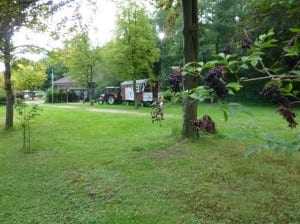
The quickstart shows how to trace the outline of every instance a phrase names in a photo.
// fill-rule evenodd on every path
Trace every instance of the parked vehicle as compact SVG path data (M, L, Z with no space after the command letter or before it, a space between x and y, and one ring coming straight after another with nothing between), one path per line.
M121 103L124 102L127 104L129 104L134 101L133 80L129 81L125 81L121 83L121 87L106 87L104 93L100 95L99 101L99 104L103 104L105 102L109 104ZM158 83L150 83L150 79L144 79L140 80L136 80L136 87L137 99L139 103L143 106L147 104L151 104L156 101L157 101L158 97Z
M106 87L103 94L100 95L98 103L101 104L105 103L104 102L112 105L113 104L118 103L122 103L122 100L120 87Z
M139 103L141 103L142 106L146 104L150 104L157 100L158 96L158 83L150 83L150 79L144 79L140 80L136 80L136 85L137 99ZM131 81L125 81L121 83L121 94L123 102L129 103L134 101L133 83L132 79Z

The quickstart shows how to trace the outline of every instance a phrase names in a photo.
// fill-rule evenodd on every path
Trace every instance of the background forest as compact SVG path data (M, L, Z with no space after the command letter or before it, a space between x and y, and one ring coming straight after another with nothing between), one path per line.
M285 41L291 38L293 34L288 29L300 27L300 6L298 1L273 1L263 0L258 2L254 1L219 0L211 1L203 0L198 2L199 18L199 61L208 61L214 58L215 54L229 50L231 43L242 43L243 32L247 34L250 42L255 40L260 34L267 33L272 27L279 46L283 46ZM70 75L81 76L77 73L87 72L89 65L94 71L89 70L90 73L101 73L102 77L98 83L95 98L105 86L118 85L120 81L133 78L123 69L127 61L120 62L122 53L126 49L119 46L121 44L122 26L126 20L119 11L117 26L114 39L102 46L92 46L91 42L84 24L79 24L72 28L73 35L66 39L63 48L49 52L48 56L37 63L46 65L45 73L47 77L45 82L40 77L34 87L45 90L51 86L51 75L53 71L55 80L65 76ZM183 65L182 51L183 47L183 22L181 4L173 4L166 7L157 8L150 13L146 11L141 12L149 19L140 22L138 26L143 27L149 23L148 30L129 31L131 32L142 33L152 36L151 49L158 48L160 52L160 59L155 56L150 60L152 64L156 61L154 66L147 68L145 73L139 72L140 78L152 76L151 77L162 82L162 89L169 88L165 82L173 66ZM235 98L241 101L246 102L259 102L263 100L257 93L261 90L263 83L255 82L245 86L243 92ZM269 50L269 66L283 58L282 53L277 50ZM33 62L27 60L15 58L13 60L15 73L20 73L20 68L17 64L24 64L22 68ZM249 70L247 77L258 77L258 72ZM78 78L79 82L85 82L92 74L88 74L86 78ZM141 8L127 7L128 13ZM78 47L82 55L72 53ZM144 39L143 35L139 34L135 40ZM3 81L1 77L0 84L3 89ZM28 86L19 85L22 90ZM287 66L282 59L283 66ZM142 42L139 48L144 47ZM123 11L127 8L123 5ZM146 52L144 48L141 53Z

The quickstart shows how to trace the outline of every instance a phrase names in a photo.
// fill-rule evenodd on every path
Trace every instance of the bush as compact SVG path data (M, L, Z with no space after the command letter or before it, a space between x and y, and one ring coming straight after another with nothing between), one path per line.
M78 101L79 98L74 91L68 91L70 92L65 91L61 91L56 89L54 89L53 96L53 102L55 103L59 103L74 102ZM48 89L46 93L46 102L51 103L52 101L52 90L50 89Z

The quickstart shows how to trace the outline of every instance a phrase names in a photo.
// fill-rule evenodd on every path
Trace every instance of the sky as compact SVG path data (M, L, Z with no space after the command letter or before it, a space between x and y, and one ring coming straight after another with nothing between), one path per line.
M92 40L98 44L102 45L111 39L114 26L115 16L116 12L116 8L113 2L108 0L97 0L96 5L92 7L85 4L81 4L79 11L83 18L83 23L89 25L90 27L89 31L91 32L91 36ZM39 34L30 32L25 32L28 38L24 39L24 32L19 32L14 38L14 44L21 44L25 41L31 42L35 44L41 42L40 44L44 45L46 43L39 40L43 34ZM55 14L54 18L50 22L50 29L58 29L57 24L61 18L66 16L70 20L70 16L73 14L72 9L67 8ZM54 44L49 36L49 44ZM71 21L67 21L67 24L72 25ZM83 0L79 0L83 2Z
M86 4L86 0L77 0L82 1L79 11L81 14L83 19L83 23L89 25L89 32L90 38L93 44L99 46L103 45L112 39L115 26L115 19L117 10L115 4L110 0L99 0L93 1L96 3L95 7L90 7ZM13 42L14 46L31 45L39 46L48 50L55 48L62 47L62 40L65 37L58 41L51 38L50 34L39 32L34 32L30 30L25 28L21 28L19 32L15 33L13 38ZM50 23L50 29L58 29L57 23L61 20L61 18L66 16L69 17L74 9L66 8L56 14ZM22 54L17 57L23 56L32 60L36 60L40 59L43 55L39 56L31 54ZM0 63L0 71L4 71L4 67L2 63ZM67 18L67 23L71 23L71 19Z
M115 26L116 15L118 10L113 0L74 0L80 4L79 11L83 19L83 23L89 26L89 35L93 45L98 46L102 46L113 38ZM66 37L70 38L70 35L63 35L58 41L53 39L50 34L34 31L34 32L26 28L22 28L17 32L16 32L13 38L13 42L14 46L33 45L44 48L47 50L63 47L62 42ZM63 29L58 25L62 18L66 17L66 24L71 26L72 22L71 16L74 14L74 7L69 7L61 10L56 13L48 24L50 29L54 30L58 30L62 33L67 31ZM35 61L40 59L45 55L40 55L25 53L27 54L18 54L17 57L24 57ZM154 8L149 3L147 0L139 0L138 4L139 3L145 4L147 9L150 13L154 12ZM0 61L0 71L4 71L4 65ZM87 3L90 1L96 3L92 7ZM62 1L60 0L56 0L57 2Z

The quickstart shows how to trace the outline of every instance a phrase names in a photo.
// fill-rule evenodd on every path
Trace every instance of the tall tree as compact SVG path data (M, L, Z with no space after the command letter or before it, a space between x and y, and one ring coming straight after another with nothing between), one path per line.
M23 26L32 27L33 25L37 25L41 21L41 17L46 16L53 10L57 9L61 4L66 4L69 0L64 2L57 5L54 5L52 0L1 0L0 3L0 60L4 62L5 68L4 74L6 98L6 115L5 128L8 129L13 127L13 111L14 97L12 89L11 76L11 69L12 53L14 49L12 42L12 38L16 30Z
M182 0L183 16L184 26L183 30L184 42L184 47L183 51L184 59L184 63L195 62L198 60L198 0ZM197 102L196 102L188 96L183 99L183 126L182 133L184 137L192 137L194 134L191 121L197 119ZM198 76L191 74L186 74L184 80L184 90L189 91L198 86Z
M117 28L116 33L116 38L115 42L111 44L112 48L109 54L113 64L113 66L120 79L133 79L133 87L135 102L135 107L137 107L138 103L136 95L136 80L140 78L151 77L153 74L153 64L159 60L160 52L156 46L157 42L156 43L157 37L144 9L135 2L134 1L130 1L121 8L116 24Z
M34 62L26 63L19 63L17 61L15 66L13 66L13 70L12 72L16 82L16 89L21 90L27 89L31 91L32 92L39 87L44 83L47 77L45 71L46 73L46 65L41 62L32 63Z
M182 4L183 26L183 43L184 41L183 50L183 61L185 64L191 62L196 62L198 59L198 41L199 37L198 30L198 25L199 21L198 16L198 0L182 0L181 2L178 0L156 0L157 5L160 7L170 8L175 6L177 4ZM193 137L194 133L191 120L197 120L197 102L192 99L187 95L183 100L183 113L182 132L182 136L188 138ZM185 91L189 91L198 86L198 77L192 74L186 74L184 78L183 86Z
M92 102L92 92L93 84L97 75L99 75L99 64L101 60L100 57L100 48L93 48L90 42L87 32L82 32L77 35L72 39L65 42L65 51L64 49L65 54L63 55L64 59L63 60L66 66L69 70L68 74L75 80L79 83L87 87L89 94L89 101Z

